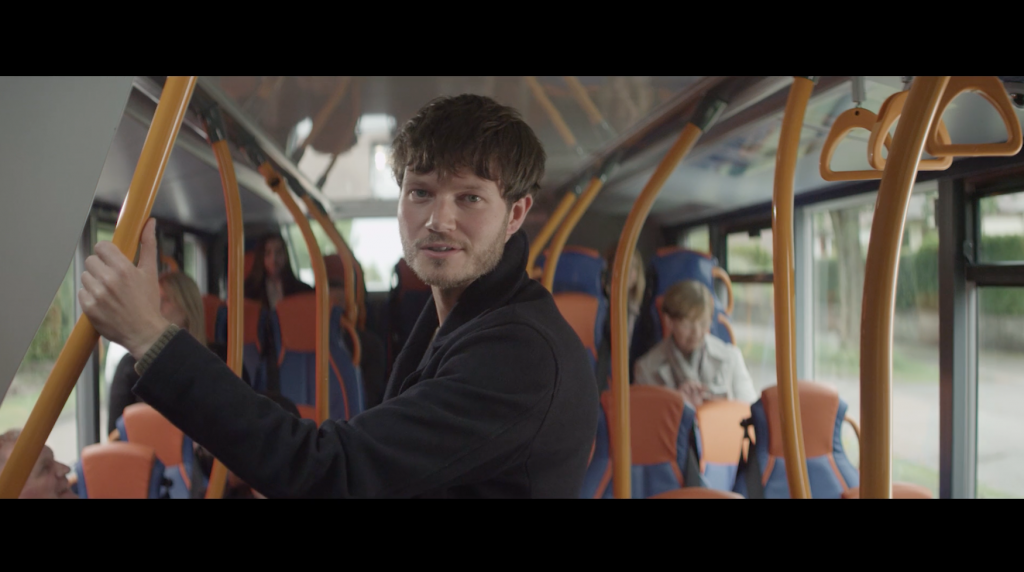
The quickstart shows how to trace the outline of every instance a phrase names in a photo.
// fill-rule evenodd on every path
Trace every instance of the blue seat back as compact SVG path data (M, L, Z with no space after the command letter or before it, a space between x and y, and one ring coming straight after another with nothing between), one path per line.
M800 381L798 387L809 482L813 499L838 499L846 490L859 486L859 474L848 458L841 442L841 428L848 406L833 389L819 383ZM754 449L765 498L789 498L789 493L781 432L778 388L773 386L764 390L761 399L751 406L755 445ZM745 496L749 495L745 478L737 478L735 491Z
M631 450L632 455L631 478L631 498L645 498L687 486L701 486L699 473L693 476L700 482L687 483L685 479L692 454L694 462L698 464L701 455L699 433L695 423L696 411L684 401L680 393L661 387L641 385L630 386ZM613 498L613 483L611 464L612 447L610 432L614 411L610 390L600 396L603 414L599 416L599 422L594 454L589 465L581 492L581 498Z
M315 293L309 292L285 297L278 303L275 311L270 314L271 327L279 368L280 393L297 405L315 405L316 391L316 343L316 306ZM329 327L329 414L331 419L348 420L362 412L365 406L365 401L361 377L344 343L339 327ZM265 385L255 389L261 391L266 389Z

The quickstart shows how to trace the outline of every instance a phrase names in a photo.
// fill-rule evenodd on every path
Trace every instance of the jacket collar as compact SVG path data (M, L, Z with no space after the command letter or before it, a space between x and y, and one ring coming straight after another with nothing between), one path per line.
M504 251L501 259L495 268L472 283L466 289L439 330L436 306L432 295L428 300L397 359L387 390L386 398L395 395L403 380L419 368L427 357L428 346L441 346L452 333L473 319L493 309L506 305L520 289L527 285L530 279L525 272L529 249L529 242L525 233L520 229L504 244Z

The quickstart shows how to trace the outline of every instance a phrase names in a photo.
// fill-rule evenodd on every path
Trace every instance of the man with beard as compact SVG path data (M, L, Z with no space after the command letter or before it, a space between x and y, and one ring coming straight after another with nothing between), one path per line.
M133 391L223 462L228 469L269 497L365 497L502 498L577 497L595 437L599 407L595 380L583 345L559 312L549 292L525 274L529 241L520 229L537 193L546 158L540 142L516 111L485 97L465 95L431 101L404 128L393 144L394 175L400 187L398 218L405 260L433 291L394 367L382 404L345 422L328 420L318 429L312 421L296 419L243 384L222 361L168 323L159 314L153 221L144 228L138 267L134 267L111 243L100 243L87 262L79 297L85 312L101 335L126 347L138 360L140 379Z

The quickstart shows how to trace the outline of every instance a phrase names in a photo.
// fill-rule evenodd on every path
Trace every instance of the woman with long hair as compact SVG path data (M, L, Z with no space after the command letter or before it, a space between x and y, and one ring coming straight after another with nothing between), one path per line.
M273 309L281 298L297 293L313 291L313 288L302 282L294 275L285 242L279 234L271 233L262 237L257 243L254 249L253 267L245 282L243 295L247 298L260 301L265 308Z
M159 281L161 312L164 318L188 332L201 343L206 344L205 319L202 298L198 287L192 278L181 272L169 272L160 276ZM134 368L136 361L130 354L126 354L119 363L111 383L109 402L108 433L114 431L117 419L123 414L124 409L128 406L141 401L131 390L139 378Z

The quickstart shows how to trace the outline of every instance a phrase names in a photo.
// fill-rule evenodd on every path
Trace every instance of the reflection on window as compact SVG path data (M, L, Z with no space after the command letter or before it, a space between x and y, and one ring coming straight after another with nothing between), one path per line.
M710 244L709 227L706 225L685 230L680 237L677 243L678 246L692 250L703 252L710 252Z
M937 192L918 192L911 197L900 256L895 309L893 351L893 479L923 485L938 494L938 428L939 387L938 354L938 235L933 212ZM834 386L849 407L848 415L859 421L859 388L860 330L865 261L873 214L873 202L867 202L856 206L815 213L813 222L814 336L814 380ZM855 463L860 449L851 430L844 428L843 442Z
M1014 193L982 198L979 202L981 236L979 248L979 259L983 262L1024 262L1024 192Z
M1024 397L1024 386L1021 382L1021 373L1024 369L1024 288L1001 288L987 287L980 289L978 297L978 391L977 496L983 498L1024 498L1024 443L1016 438L1022 427L1019 405Z
M374 217L349 219L337 222L337 228L362 266L367 292L388 291L391 287L391 277L394 267L402 256L402 247L396 217ZM315 282L308 251L300 229L292 223L286 233L294 252L293 266L297 271L297 278L312 286ZM316 223L311 225L319 247L324 255L332 254L337 251L329 238Z
M383 144L375 144L371 150L371 161L370 180L373 197L383 199L397 199L400 190L394 177L391 165L391 150L389 145Z
M773 284L743 283L733 283L734 309L729 321L735 335L734 343L741 351L746 365L754 383L755 390L759 393L766 388L776 385L777 376L775 358L775 344L773 290Z
M23 428L60 353L75 323L74 304L74 261L72 261L58 290L40 325L0 407L0 432ZM75 391L70 395L46 443L52 449L57 460L68 465L78 459Z
M773 272L772 247L772 232L770 228L758 230L754 236L747 232L729 234L726 239L727 251L727 271L731 274L757 274Z

